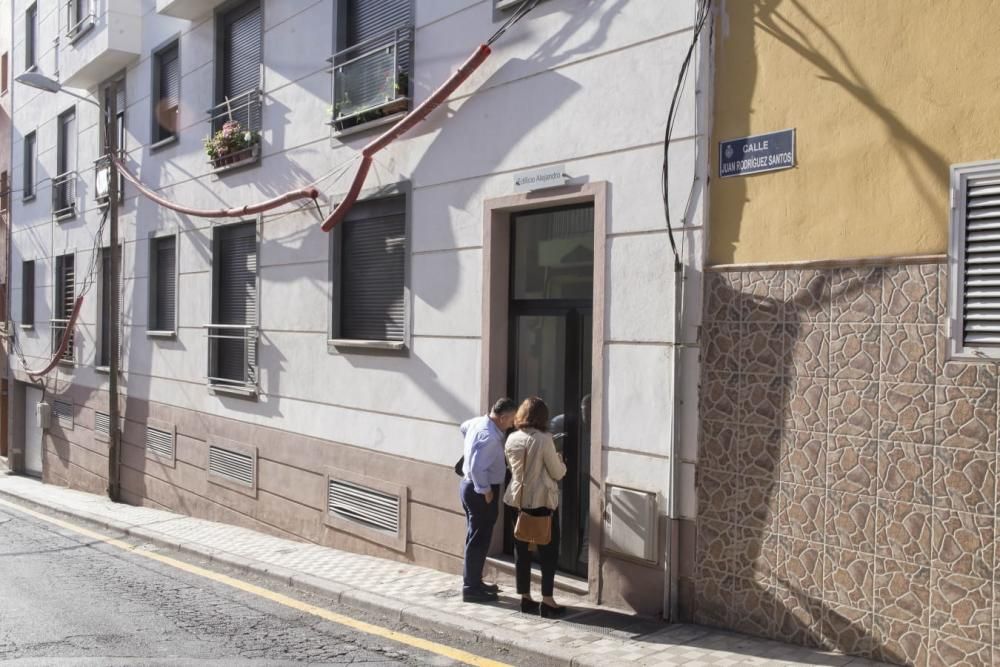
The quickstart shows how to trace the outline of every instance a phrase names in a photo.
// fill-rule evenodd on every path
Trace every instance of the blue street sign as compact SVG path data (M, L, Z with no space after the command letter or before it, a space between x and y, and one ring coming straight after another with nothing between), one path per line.
M719 177L743 176L758 173L793 168L795 164L795 129L789 129L770 133L723 141L719 145Z

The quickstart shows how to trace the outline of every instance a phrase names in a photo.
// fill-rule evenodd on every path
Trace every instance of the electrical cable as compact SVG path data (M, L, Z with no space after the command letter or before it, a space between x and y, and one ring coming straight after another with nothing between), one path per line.
M674 128L674 124L679 106L679 100L694 50L698 42L705 24L711 13L712 0L704 0L695 21L693 37L680 70L670 105L664 139L664 155L661 179L661 188L669 241L674 258L674 267L676 272L681 272L682 264L679 253L670 216L669 195L669 150Z
M486 45L490 46L502 36L508 29L512 27L531 11L535 8L539 0L525 0L505 23L487 40Z

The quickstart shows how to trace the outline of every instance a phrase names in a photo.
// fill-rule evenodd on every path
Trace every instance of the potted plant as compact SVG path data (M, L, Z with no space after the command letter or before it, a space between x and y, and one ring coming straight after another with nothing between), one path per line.
M205 151L214 168L218 168L251 159L256 157L259 151L260 135L259 131L245 130L238 121L231 119L225 122L220 130L204 141Z

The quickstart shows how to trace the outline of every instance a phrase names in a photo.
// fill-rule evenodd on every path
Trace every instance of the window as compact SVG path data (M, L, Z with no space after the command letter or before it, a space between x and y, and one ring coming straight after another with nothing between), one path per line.
M0 57L0 93L5 93L8 91L9 83L9 72L8 53L4 52Z
M102 97L105 114L110 113L112 95L115 96L116 119L115 126L117 133L117 147L120 153L124 153L126 140L126 109L127 105L125 80L123 76L102 85ZM100 142L102 153L107 153L108 148L105 128L102 127L100 133Z
M70 0L65 3L66 19L66 35L71 41L84 33L92 27L94 22L94 14L91 5L91 0Z
M953 166L951 170L951 230L949 254L950 279L949 302L949 357L993 358L1000 359L1000 248L996 245L1000 234L1000 160Z
M151 239L150 248L150 289L148 330L155 333L174 333L176 329L176 289L177 275L176 252L177 236L165 236Z
M177 137L180 87L179 43L175 41L153 55L153 81L155 105L153 111L153 127L152 134L154 143L170 140Z
M247 390L256 387L257 379L256 360L257 314L257 250L256 223L250 222L216 227L213 242L213 323L208 327L209 343L209 381L212 385Z
M77 137L76 130L75 107L61 113L58 119L57 154L57 175L52 179L53 213L57 219L75 216L76 194L76 149Z
M217 55L217 104L213 111L213 131L218 131L227 120L238 121L244 131L257 132L261 129L261 112L262 16L259 0L245 3L222 15L217 22L219 33L217 37L217 47L220 51Z
M8 172L5 170L0 173L0 212L5 213L9 212L10 194L10 181Z
M332 239L333 247L333 338L346 341L366 341L386 343L393 347L402 347L406 333L406 287L407 253L405 195L357 202Z
M75 289L75 258L72 253L56 257L56 268L53 319L51 320L52 344L53 354L58 350L72 314L76 298ZM69 342L61 357L62 361L72 362L74 344L73 333L71 329L69 336Z
M340 132L404 112L409 109L413 30L412 0L339 0L337 15L338 50L333 57L333 126Z
M33 4L27 8L25 15L25 70L32 70L36 65L36 49L37 27L37 5Z
M22 262L22 289L21 312L21 320L22 326L29 327L33 327L35 318L34 311L35 271L35 262L32 260Z
M115 291L111 289L111 254L110 247L100 249L101 257L100 274L101 278L99 298L100 310L100 317L98 334L99 344L97 366L105 368L110 367L111 355L111 313L112 297ZM122 291L118 290L119 305L118 310L118 322L120 323L122 308ZM120 352L121 340L119 336L119 354Z
M23 147L23 183L22 187L23 193L23 199L28 200L34 198L35 194L34 190L36 155L36 132L31 132L25 136Z

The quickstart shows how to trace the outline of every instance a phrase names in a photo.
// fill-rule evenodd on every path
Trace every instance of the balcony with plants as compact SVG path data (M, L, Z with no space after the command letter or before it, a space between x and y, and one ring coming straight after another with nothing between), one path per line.
M205 152L210 164L217 173L260 162L262 103L263 94L260 90L254 89L233 99L228 99L208 111L212 132L211 136L204 141Z
M333 80L333 104L330 110L330 123L338 136L362 129L386 124L405 114L410 109L410 62L412 57L413 27L402 27L393 29L340 51L331 57Z

